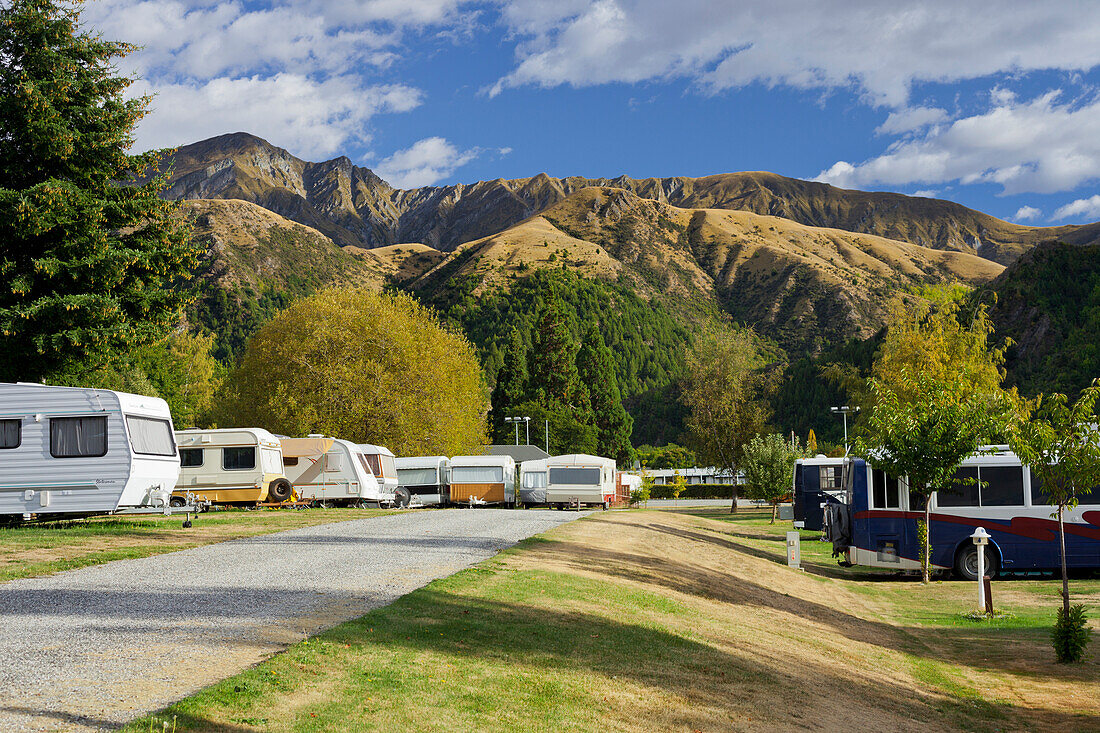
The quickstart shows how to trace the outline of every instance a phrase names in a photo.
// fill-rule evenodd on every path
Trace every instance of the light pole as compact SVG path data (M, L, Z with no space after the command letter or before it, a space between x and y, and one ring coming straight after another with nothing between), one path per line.
M520 417L506 417L504 422L514 424L515 428L515 443L518 447L518 425L521 421L525 423L526 437L527 444L530 444L529 427L530 417Z
M548 427L548 418L545 421L545 450L547 454L549 454L549 450Z
M976 570L978 585L978 609L980 613L987 613L989 604L985 592L985 558L984 553L985 549L988 544L990 536L984 528L979 526L970 537L976 547L977 553L977 566Z
M844 433L845 455L847 455L849 451L847 424L847 414L851 413L857 413L861 410L859 406L851 407L846 405L844 406L830 408L833 414L841 414L844 422Z

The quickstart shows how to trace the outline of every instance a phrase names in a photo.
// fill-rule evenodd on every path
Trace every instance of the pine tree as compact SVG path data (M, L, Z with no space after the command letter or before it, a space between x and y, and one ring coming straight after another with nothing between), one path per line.
M611 457L622 464L633 463L634 452L630 440L634 420L628 415L623 407L614 368L613 358L596 324L590 322L577 357L578 373L583 384L587 386L595 425L598 430L598 451L600 455Z
M158 152L129 156L134 125L146 112L149 98L125 99L124 92L133 80L116 75L113 59L129 54L134 47L79 32L79 10L55 0L14 0L0 11L0 333L0 380L34 380L78 363L93 363L163 337L178 318L185 299L175 281L188 276L197 256L187 240L188 228L174 204L157 197L165 181L163 175L145 179L160 159Z
M571 407L580 412L588 412L588 395L579 378L576 363L578 347L570 330L563 304L556 295L551 294L538 319L533 338L532 349L528 362L531 394L542 404L548 407L561 405Z
M504 418L514 411L514 408L526 399L528 390L527 347L519 330L513 326L504 353L502 366L497 374L496 383L491 396L491 409L490 418L492 435L498 439L503 435L505 425Z

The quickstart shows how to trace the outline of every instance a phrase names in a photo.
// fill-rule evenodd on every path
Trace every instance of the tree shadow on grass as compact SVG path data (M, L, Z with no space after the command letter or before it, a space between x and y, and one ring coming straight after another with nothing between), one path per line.
M557 541L532 549L533 553L574 568L661 587L678 592L730 604L754 606L775 610L825 625L848 639L946 663L1042 677L1060 681L1067 679L1087 680L1096 673L1093 665L1070 668L1052 665L1046 670L1035 670L1036 636L1035 629L1014 629L999 627L938 627L930 628L898 626L862 617L828 605L784 593L730 574L678 560L616 551L570 542ZM672 534L694 540L707 540L732 550L754 554L754 548L743 548L737 543L689 532L682 534L680 528L664 528L675 530ZM1038 646L1045 652L1045 632ZM645 529L656 529L649 525L637 525Z

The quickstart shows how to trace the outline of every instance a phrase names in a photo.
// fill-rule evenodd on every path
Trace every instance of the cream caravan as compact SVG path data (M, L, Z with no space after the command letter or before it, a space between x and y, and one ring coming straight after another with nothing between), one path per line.
M358 444L357 448L365 457L371 471L380 484L383 495L393 498L399 484L399 480L395 463L395 454L384 446L368 444Z
M546 501L552 506L559 509L569 506L600 505L606 508L615 501L616 491L616 462L612 459L583 454L570 454L546 459L548 478L546 493Z
M85 516L141 507L167 507L180 469L169 408L162 399L98 389L19 384L0 384L0 516L26 520L36 515Z
M515 503L515 462L511 456L487 456L456 456L451 459L450 503L462 505L503 504L507 506Z
M254 504L264 502L282 503L291 497L292 486L283 470L279 439L268 431L258 428L233 428L229 429L191 430L177 431L175 438L179 449L181 464L180 475L172 501L182 507L186 493L192 493L198 498L221 504Z
M379 506L392 503L393 495L375 475L367 455L355 444L349 441L318 435L312 435L306 438L282 438L284 468L300 498L322 504L356 505L371 504Z

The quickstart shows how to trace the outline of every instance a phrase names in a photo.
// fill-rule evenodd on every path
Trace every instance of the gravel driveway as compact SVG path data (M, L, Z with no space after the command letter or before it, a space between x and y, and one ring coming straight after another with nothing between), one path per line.
M119 561L45 577L0 583L0 730L110 730L239 671L309 635L383 605L431 581L470 566L527 537L582 516L573 512L452 509L416 512L309 527L136 560Z

